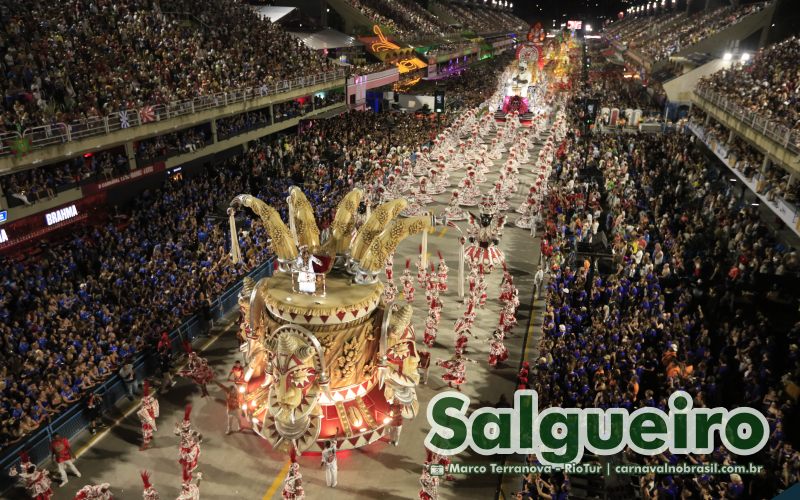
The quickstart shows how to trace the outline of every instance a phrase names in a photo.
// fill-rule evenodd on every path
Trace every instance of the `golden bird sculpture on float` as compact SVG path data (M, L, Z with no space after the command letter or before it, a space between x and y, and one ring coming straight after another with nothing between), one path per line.
M341 199L329 229L321 233L314 217L314 208L299 187L292 187L287 195L288 226L276 210L257 198L243 193L230 202L229 212L233 260L241 259L235 221L236 211L248 209L261 220L277 260L276 273L257 282L246 278L239 299L247 369L242 390L244 394L243 407L258 434L277 448L291 453L320 452L328 440L335 439L340 450L358 448L377 441L398 421L396 411L404 418L415 418L418 408L416 393L418 356L410 306L385 301L379 275L401 241L411 235L422 232L422 258L426 259L428 230L436 223L432 214L396 219L408 204L403 198L380 204L370 213L363 210L363 191L355 188Z

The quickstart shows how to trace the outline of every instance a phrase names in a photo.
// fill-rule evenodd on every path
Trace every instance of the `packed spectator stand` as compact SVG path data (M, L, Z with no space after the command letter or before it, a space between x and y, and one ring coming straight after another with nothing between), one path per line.
M607 35L643 55L645 59L653 63L668 59L673 54L689 47L741 21L744 17L757 12L764 8L769 2L758 2L734 6L730 6L707 10L688 16L684 13L664 12L654 15L643 15L634 17L609 25L606 30Z
M798 81L797 62L800 57L800 39L794 36L761 50L750 58L750 62L734 63L729 69L724 69L701 80L696 88L700 92L709 91L731 102L741 108L783 127L794 135L792 141L796 146L800 144L800 105L800 81Z
M19 131L42 124L61 123L107 115L125 109L167 103L232 89L261 86L295 77L313 75L332 69L330 62L276 25L259 18L246 4L232 0L174 1L163 11L158 1L93 2L86 0L73 0L57 3L35 0L26 3L24 15L18 15L18 2L3 2L0 9L6 33L2 44L3 75L0 86L4 95L1 131Z

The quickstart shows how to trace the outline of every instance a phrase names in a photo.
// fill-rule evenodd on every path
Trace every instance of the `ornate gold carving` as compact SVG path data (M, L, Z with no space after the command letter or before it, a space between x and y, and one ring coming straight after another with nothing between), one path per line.
M373 239L381 233L387 226L400 212L406 208L408 204L406 200L402 199L396 199L380 205L372 212L369 218L361 227L351 248L351 255L354 260L359 261L367 250Z
M322 248L324 254L331 255L340 255L346 252L350 244L355 223L355 216L358 210L359 205L363 197L363 191L360 189L353 189L342 199L337 207L336 214L331 225L331 233L327 241L324 242Z
M395 220L390 226L375 237L371 241L368 249L360 260L360 265L363 270L375 272L381 270L385 264L388 257L393 253L400 242L410 235L418 233L431 228L431 216L425 215L399 220Z
M254 213L260 217L271 240L271 245L274 252L280 259L289 260L294 260L297 256L297 248L288 229L281 219L279 213L273 208L261 200L251 195L243 194L236 197L232 203L231 206L241 205L250 208Z
M289 193L288 202L292 209L293 221L297 238L298 246L307 246L312 253L317 252L320 246L320 233L315 221L315 213L313 208L303 192L300 188L293 186Z

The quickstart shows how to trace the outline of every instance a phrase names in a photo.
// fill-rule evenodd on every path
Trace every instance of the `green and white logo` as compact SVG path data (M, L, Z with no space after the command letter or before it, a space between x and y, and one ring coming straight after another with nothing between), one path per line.
M470 402L468 397L458 392L450 391L435 395L427 407L427 418L432 427L425 439L426 448L441 455L455 455L469 448L482 455L535 453L540 462L551 465L578 463L586 450L598 455L614 455L628 447L642 455L657 455L667 450L674 454L708 454L714 450L716 437L733 453L744 456L754 454L764 447L769 437L769 427L766 418L755 409L693 408L692 397L684 391L677 391L669 397L669 413L656 408L642 408L630 413L626 409L615 408L604 410L596 408L579 409L551 407L539 413L537 392L530 390L519 390L515 392L513 408L481 408L467 415Z

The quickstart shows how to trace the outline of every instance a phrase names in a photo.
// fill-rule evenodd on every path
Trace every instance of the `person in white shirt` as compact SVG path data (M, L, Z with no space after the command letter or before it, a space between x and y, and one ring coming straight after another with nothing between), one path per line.
M538 300L540 295L541 289L544 279L544 271L542 266L540 266L535 274L534 279L535 300Z
M326 485L333 488L337 486L338 478L338 467L336 455L337 448L334 440L329 440L326 445L326 447L323 451L321 457L321 466L325 466L326 478Z

